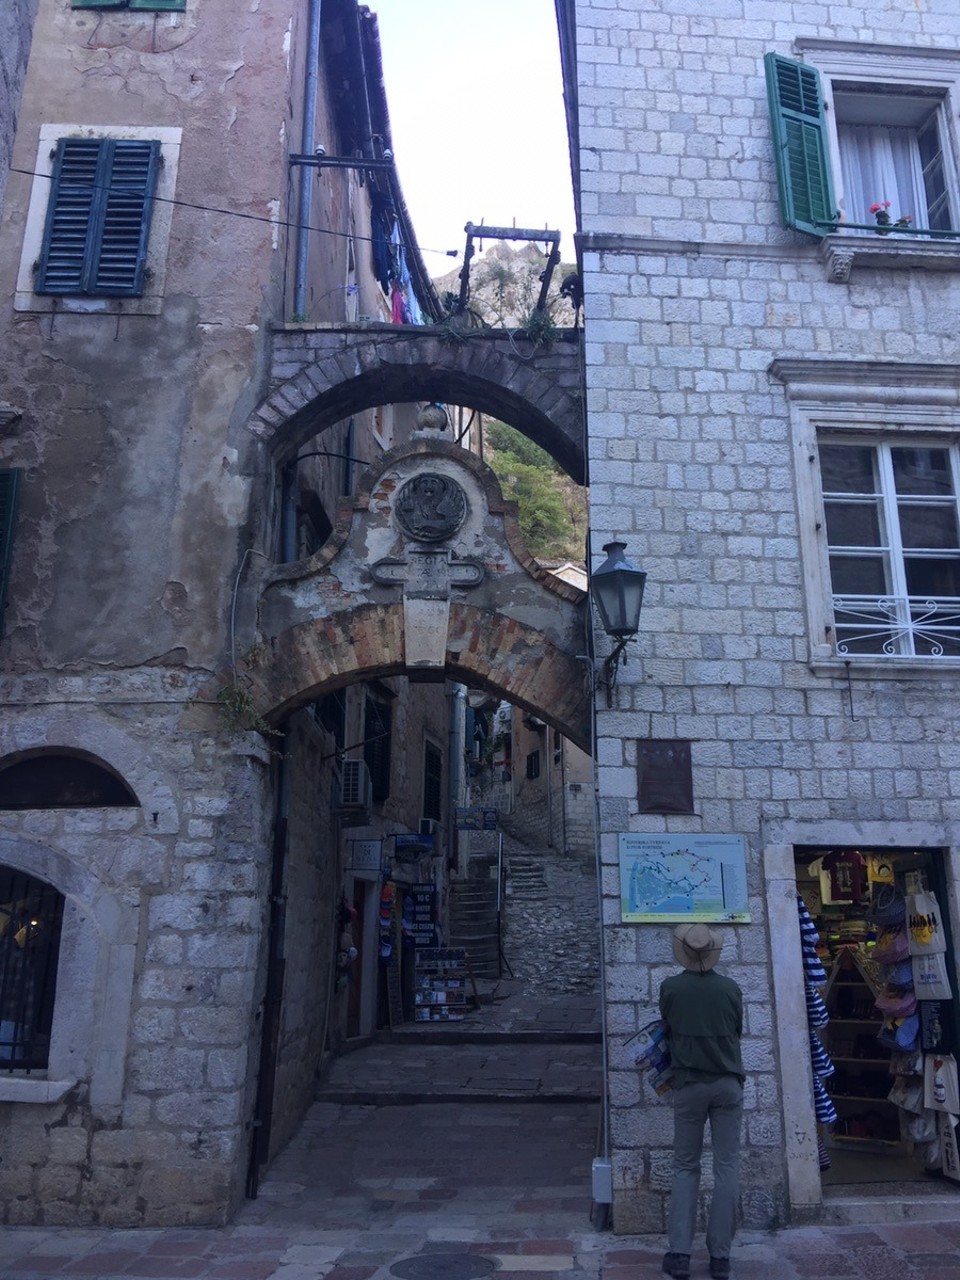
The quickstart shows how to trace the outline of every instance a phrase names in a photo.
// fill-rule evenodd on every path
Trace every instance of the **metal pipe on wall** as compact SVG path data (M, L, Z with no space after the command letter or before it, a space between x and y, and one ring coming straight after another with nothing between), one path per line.
M301 139L301 151L305 154L313 154L315 143L316 119L319 84L319 67L322 0L309 0L308 15L308 29ZM305 317L307 309L306 298L309 255L309 228L311 224L314 172L309 166L299 166L299 183L293 314Z

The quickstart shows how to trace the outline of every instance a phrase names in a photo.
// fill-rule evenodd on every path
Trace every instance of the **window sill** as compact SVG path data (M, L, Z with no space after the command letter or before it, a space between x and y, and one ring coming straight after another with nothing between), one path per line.
M38 1104L59 1102L78 1083L76 1079L59 1080L55 1081L33 1076L21 1076L14 1075L0 1075L0 1102L22 1102Z
M138 297L67 297L56 295L42 295L20 290L14 296L14 310L20 312L113 316L124 315L161 315L164 300L161 296L144 294Z
M955 678L960 671L960 658L920 658L916 657L888 658L870 657L845 659L834 655L829 657L816 655L809 662L809 669L815 675L878 679L876 678L914 680L940 676Z
M915 236L861 236L839 232L826 235L820 243L820 255L826 266L828 279L839 284L847 281L854 266L879 267L898 269L917 267L937 271L960 271L960 236L954 240L922 240Z

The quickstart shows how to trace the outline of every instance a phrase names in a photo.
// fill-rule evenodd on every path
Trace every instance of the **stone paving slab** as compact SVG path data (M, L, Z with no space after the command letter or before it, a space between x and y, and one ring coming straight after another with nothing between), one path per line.
M501 1100L599 1100L602 1089L601 1047L594 1043L533 1044L529 1043L459 1044L453 1050L448 1046L394 1040L365 1045L333 1061L316 1093L318 1101L372 1105L404 1104L448 1098L466 1102L488 1097Z
M317 1101L298 1134L277 1158L255 1200L243 1203L233 1223L225 1228L128 1230L9 1227L0 1232L0 1280L147 1280L396 1280L389 1269L397 1261L428 1253L471 1254L496 1259L495 1280L658 1280L665 1243L663 1236L623 1237L595 1230L591 1218L591 1164L597 1149L599 1106L593 1098L559 1099L542 1091L572 1072L589 1084L599 1067L599 1047L587 1044L546 1045L524 1077L533 1091L523 1099L468 1102L451 1094L410 1105L379 1105ZM858 1224L793 1228L773 1233L740 1233L733 1254L733 1280L960 1280L960 1189L950 1185L921 1200L894 1207L880 1197L845 1200L843 1212ZM482 1025L500 1032L551 1022L556 1030L590 1027L590 1000L560 1001L539 1010L518 989L510 989ZM421 1078L459 1079L465 1064L440 1069L426 1043L416 1046ZM397 1080L398 1060L372 1055L367 1068L381 1090L388 1075ZM477 1056L502 1070L507 1062L504 1045L477 1045ZM693 1278L709 1275L701 1236L693 1262ZM340 1060L358 1079L362 1061L355 1052Z
M66 1280L70 1277L117 1280L393 1280L390 1269L396 1261L431 1253L479 1255L497 1260L497 1280L656 1280L666 1244L661 1236L623 1237L594 1230L590 1217L590 1170L596 1144L599 1110L595 1103L435 1103L404 1107L357 1107L317 1103L300 1133L277 1159L256 1200L243 1203L233 1224L221 1229L126 1230L8 1227L0 1235L0 1276L5 1280ZM943 1213L942 1220L881 1221L854 1226L802 1227L773 1233L743 1232L735 1245L733 1276L743 1280L960 1280L960 1192L922 1207ZM707 1260L700 1237L694 1257L693 1277L707 1277Z

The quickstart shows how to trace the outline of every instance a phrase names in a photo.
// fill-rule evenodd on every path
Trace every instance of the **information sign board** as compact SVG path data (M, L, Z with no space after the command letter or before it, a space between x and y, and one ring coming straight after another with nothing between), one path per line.
M726 834L685 834L623 833L619 838L621 920L630 923L704 922L749 922L750 916L747 890L745 841L742 836Z

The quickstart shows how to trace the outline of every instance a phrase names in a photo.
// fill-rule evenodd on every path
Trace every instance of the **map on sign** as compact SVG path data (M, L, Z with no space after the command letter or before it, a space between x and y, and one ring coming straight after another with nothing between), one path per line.
M750 918L746 879L745 841L741 836L717 834L621 834L619 838L621 915L622 922L748 922Z

